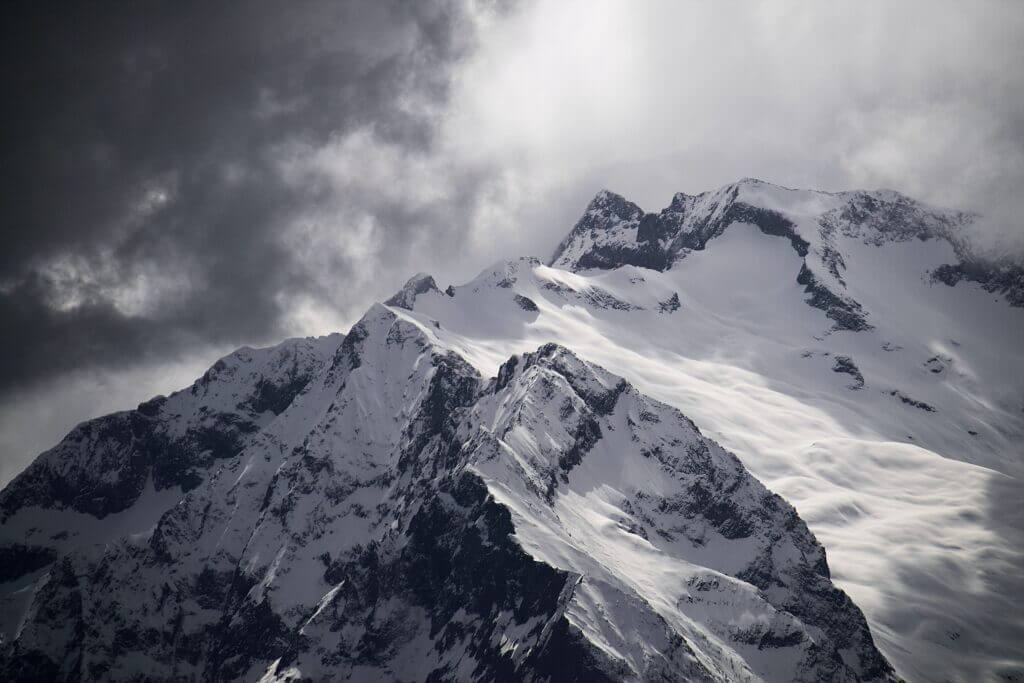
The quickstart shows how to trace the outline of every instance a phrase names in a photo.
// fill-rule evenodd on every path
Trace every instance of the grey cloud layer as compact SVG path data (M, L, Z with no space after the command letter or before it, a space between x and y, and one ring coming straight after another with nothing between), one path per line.
M974 237L1024 256L1024 3L1007 0L808 3L790 0L757 3L435 0L312 2L6 4L0 11L4 121L0 133L5 170L0 201L0 460L23 461L82 419L171 390L229 348L343 329L375 299L387 298L413 271L432 271L442 283L463 281L496 259L525 254L548 256L598 188L618 190L650 211L662 208L676 191L701 192L750 175L788 186L836 189L890 187L939 205L984 212ZM92 398L99 391L116 398L99 405ZM42 420L37 405L57 406Z
M470 47L473 33L458 4L395 2L73 4L63 8L44 4L6 7L3 79L8 94L2 135L5 163L0 270L0 391L52 374L89 365L111 366L142 362L201 343L243 343L283 336L290 295L323 290L323 272L308 269L287 236L313 207L345 208L348 212L323 230L349 230L343 220L363 204L376 218L373 237L392 244L400 263L411 229L422 229L438 217L394 206L377 206L375 197L340 190L309 168L300 184L281 172L281 155L289 148L317 149L349 131L368 127L376 140L407 152L428 150L433 143L436 112L447 99L451 67ZM345 283L349 261L342 252L328 262L332 282ZM331 293L344 305L344 287Z
M657 2L589 2L585 0L535 0L528 8L489 28L465 72L457 109L463 146L511 165L533 186L530 197L587 180L590 193L602 186L619 191L651 211L666 205L675 191L697 193L750 175L787 186L830 190L892 188L931 203L986 214L973 233L981 248L1024 255L1024 199L1019 192L1024 176L1024 2L981 0L967 4L942 0L809 3L791 0L751 3Z

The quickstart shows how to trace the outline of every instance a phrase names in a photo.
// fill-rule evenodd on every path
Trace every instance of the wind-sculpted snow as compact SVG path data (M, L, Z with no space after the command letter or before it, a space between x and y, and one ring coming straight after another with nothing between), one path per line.
M646 393L683 411L796 508L828 551L833 577L864 611L881 650L907 680L1006 680L1024 676L1024 573L1024 485L1020 443L1024 443L1024 318L1011 293L965 279L947 285L932 278L944 265L974 258L960 232L971 216L933 209L891 192L821 193L746 181L697 197L676 196L673 205L704 207L686 215L711 217L688 231L699 234L667 269L645 267L620 252L633 248L644 212L620 197L601 192L561 248L554 267L526 258L495 265L467 284L417 296L411 314L426 325L440 324L440 335L485 374L497 374L506 358L554 340L624 376ZM738 202L760 210L745 221L723 224L716 220ZM662 248L677 238L651 225L646 233ZM582 253L610 256L596 268L578 265ZM527 297L538 309L525 312L514 300Z
M964 278L982 284L988 291L1002 293L1013 306L1024 306L1024 272L1018 264L993 263L974 253L963 235L963 227L975 217L966 213L933 209L893 191L829 193L788 191L750 178L714 191L694 196L679 193L661 213L644 213L639 207L613 192L601 191L551 258L551 265L571 270L610 269L631 265L665 272L694 251L700 252L734 224L752 224L764 234L787 238L796 254L805 260L795 278L805 289L808 304L826 311L837 329L864 330L872 327L860 303L847 292L842 241L851 240L877 246L914 239L944 241L953 247L958 262L940 266L933 279L952 285ZM791 197L778 201L782 193L803 195L794 204Z
M35 577L2 653L4 678L274 680L872 680L889 678L891 669L875 648L861 612L830 580L824 551L789 505L750 476L736 458L708 439L683 415L555 344L506 361L497 377L487 381L429 327L394 310L375 305L282 413L263 427L241 451L209 465L202 481L162 514L152 530L62 553Z
M656 645L661 638L690 645L684 652L696 662L686 677L721 679L842 680L886 678L891 668L876 650L859 610L830 582L825 553L790 506L750 476L735 457L708 439L682 413L643 395L625 381L583 361L562 347L552 344L507 362L491 384L494 394L475 404L470 425L483 423L473 448L478 455L473 464L497 499L512 509L517 538L532 555L583 577L566 610L567 620L623 669L638 673L645 679L676 678L679 670Z
M188 390L82 426L0 494L0 663L3 679L498 680L1014 680L1024 678L1024 506L1024 402L1024 327L1012 266L982 264L961 235L968 215L932 209L892 192L829 193L789 190L749 179L700 196L677 195L668 209L651 215L616 194L601 192L560 247L552 266L530 257L495 264L468 283L440 289L430 275L415 275L386 306L376 305L345 335L232 354Z

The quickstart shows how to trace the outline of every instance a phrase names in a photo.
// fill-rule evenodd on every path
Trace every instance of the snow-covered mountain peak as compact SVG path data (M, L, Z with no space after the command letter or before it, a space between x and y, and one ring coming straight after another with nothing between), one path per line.
M420 272L415 275L406 282L402 289L385 302L386 305L411 309L414 305L415 301L417 295L439 290L433 277L427 273Z
M259 349L244 347L216 361L192 386L166 397L160 396L139 405L136 410L113 414L78 425L61 443L41 456L0 493L0 507L6 520L28 505L70 510L102 517L125 510L149 489L159 491L170 488L188 490L202 482L202 470L219 460L234 455L247 444L252 436L280 415L328 361L345 337L337 333L325 337L290 339L274 347Z
M518 536L529 551L587 579L574 592L565 614L593 642L648 680L656 675L725 678L763 677L798 680L819 675L868 679L887 677L888 665L873 653L866 631L849 630L849 621L838 631L820 621L807 631L777 613L809 615L818 608L796 608L792 600L812 595L831 603L815 586L829 574L824 556L804 534L792 511L741 475L738 461L704 436L689 419L668 406L643 395L622 378L589 363L559 344L548 344L505 362L472 411L499 441L493 446L485 439L479 448L482 456L473 466L501 502L511 505ZM695 628L709 629L728 646L708 643L710 658L697 652L698 668L669 666L665 653L647 650L651 635L629 638L621 624L660 623L689 639ZM750 633L735 619L695 625L713 604L759 615L766 630ZM675 575L668 565L679 560L686 566L674 581L693 587L685 597L668 597L675 590L644 573ZM774 669L772 654L753 654L757 652L796 646L797 668ZM825 664L822 650L830 640L842 643L844 664ZM756 599L728 578L737 576L762 588ZM735 554L740 547L757 548L753 565ZM777 579L753 579L764 569ZM547 504L530 505L531 497ZM547 438L535 438L539 428ZM552 542L552 529L561 539Z
M754 480L735 457L701 435L681 413L640 393L620 378L554 343L505 360L497 377L485 382L436 327L425 326L411 311L374 304L286 409L259 429L241 450L209 468L200 482L131 537L57 549L11 540L3 551L19 562L8 571L25 589L5 594L3 671L9 677L115 678L184 676L276 680L343 677L413 680L521 679L650 680L822 679L887 680L892 670L874 646L862 613L830 581L823 550L791 507Z
M955 240L968 216L934 209L893 192L805 192L747 179L698 195L677 194L663 211L650 214L610 191L594 198L550 265L529 256L497 262L468 282L440 290L432 276L417 273L385 304L373 304L345 336L289 341L273 349L241 349L218 362L190 388L82 426L44 455L0 495L0 676L127 680L133 677L263 680L859 680L1012 679L1021 669L1022 611L1006 607L1024 588L1015 567L1024 562L1024 517L1020 505L1024 312L1010 306L1014 271L992 285Z
M523 276L530 277L533 270L542 264L539 258L531 256L525 256L517 258L499 261L484 269L474 278L464 286L483 287L494 287L509 289Z
M535 270L543 265L539 258L531 256L523 256L514 259L498 261L484 269L474 278L468 282L457 287L449 286L442 292L434 283L433 278L421 275L412 278L405 287L386 301L386 305L411 310L415 310L417 298L424 295L432 295L438 297L456 297L460 290L476 293L481 291L498 289L510 290L516 287L517 282L524 278L528 281L532 281L536 278ZM520 299L520 303L529 311L530 305L526 300Z
M626 221L635 216L643 211L638 206L619 194L606 189L603 189L597 192L586 208L585 212L592 212L615 217Z
M806 289L808 303L827 312L837 329L860 330L871 328L870 315L852 291L870 275L872 254L862 249L863 245L879 248L912 240L932 243L915 263L907 263L905 267L918 269L908 275L951 285L963 280L974 280L990 291L1002 294L1011 305L1024 305L1024 269L1012 263L992 263L975 253L966 236L966 227L977 216L957 211L937 209L890 190L833 193L785 188L755 179L746 179L694 196L678 193L667 208L657 213L646 213L616 194L613 204L594 200L552 257L551 266L572 270L610 269L628 265L663 271L676 267L683 259L695 257L734 225L751 225L766 235L786 239L803 262L791 277ZM612 211L607 206L630 208ZM613 195L601 192L599 199Z

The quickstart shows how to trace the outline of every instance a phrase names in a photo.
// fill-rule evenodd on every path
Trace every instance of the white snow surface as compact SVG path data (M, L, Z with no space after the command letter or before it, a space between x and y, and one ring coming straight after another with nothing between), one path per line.
M642 211L566 240L552 267L533 257L501 262L445 294L419 274L388 307L377 304L363 317L360 334L389 343L365 346L356 369L338 363L340 335L299 344L318 373L282 414L245 414L259 426L234 457L212 466L204 484L187 495L175 487L157 490L149 478L133 506L102 518L64 508L23 508L0 524L0 542L43 542L124 568L124 582L151 596L132 613L144 624L156 619L159 585L176 577L145 573L136 560L160 519L161 534L191 539L183 548L221 571L236 556L259 580L246 599L271 601L308 636L343 642L353 634L329 630L345 586L324 584L319 542L330 538L331 550L399 540L410 515L391 480L408 422L437 370L432 360L449 349L492 378L509 358L555 341L681 412L794 507L824 547L833 579L864 612L879 649L907 681L1024 680L1024 310L968 281L952 287L932 282L929 272L960 257L956 226L963 216L921 210L939 218L927 240L854 224L823 229L822 217L855 201L892 199L891 193L818 193L745 181L688 199L695 216L719 215L728 196L785 215L810 248L804 259L787 239L738 222L662 272L628 265L608 270L573 270L580 256L597 245L633 244ZM696 644L701 665L724 679L787 680L801 650L747 651L727 636L738 628L796 629L789 615L769 609L751 585L728 576L748 555L742 543L708 536L699 553L690 545L634 534L622 503L638 491L663 496L673 484L645 458L625 456L630 402L619 403L599 444L554 491L551 507L537 503L538 465L564 435L557 425L536 433L516 426L507 404L481 402L476 418L502 438L502 458L478 457L470 467L513 516L517 541L534 558L587 579L567 592L565 616L607 655L640 670L652 655L650 616L626 600L623 585ZM273 353L244 349L231 356L200 400L186 390L160 405L175 434L185 434L210 412L235 413L273 362ZM53 569L41 569L1 586L3 639L52 637L31 619L34 592L45 591ZM871 328L858 331L838 329L795 280L803 264L828 288L859 303ZM395 660L435 665L422 614L395 603L376 618L408 624L408 636ZM68 456L70 445L40 457L64 473L96 467L85 447ZM301 663L275 663L245 672L249 680L290 680L312 672ZM513 659L529 649L529 628L510 623L495 643ZM713 580L720 607L680 602L682 587ZM147 661L124 660L111 677L146 672ZM315 453L327 470L306 471L296 453ZM386 520L367 513L385 499L393 503ZM417 669L385 672L409 680L427 673ZM217 612L197 605L191 617L215 619ZM828 254L839 252L843 264L832 272ZM556 422L532 401L538 421ZM352 669L353 680L381 671ZM848 361L860 375L836 371ZM643 437L658 440L657 426Z
M802 261L786 239L763 234L751 225L735 224L664 272L632 267L572 272L527 258L496 264L449 296L432 292L417 297L411 315L427 324L440 323L439 337L490 376L506 357L554 340L632 382L642 391L680 409L704 431L734 453L764 483L794 505L827 550L833 578L865 612L879 647L906 680L997 680L1024 672L1024 310L970 282L951 287L930 281L929 271L958 257L947 239L892 239L867 229L836 232L831 241L844 258L844 292L863 305L873 330L835 330L822 311L805 304L803 288L794 281ZM742 182L738 186L743 201L783 212L811 246L807 264L823 280L817 218L848 200L849 195L790 190L758 182ZM837 355L852 359L863 376L864 387L852 390L852 376L831 370ZM567 245L576 254L603 239L632 239L628 222L620 235L583 236L584 244ZM662 314L658 306L678 293L680 310ZM934 413L900 401L901 395L930 405ZM524 310L513 298L529 297L538 311ZM600 494L575 500L601 508Z

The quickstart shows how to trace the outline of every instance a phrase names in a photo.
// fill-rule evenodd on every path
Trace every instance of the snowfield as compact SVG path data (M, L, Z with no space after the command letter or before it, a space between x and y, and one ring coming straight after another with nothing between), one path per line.
M843 291L868 311L869 331L837 330L823 312L806 304L804 288L795 281L802 260L786 239L764 234L753 224L733 224L701 251L692 251L665 272L630 266L569 272L527 259L497 264L449 296L437 291L417 297L413 317L442 322L442 336L488 375L503 357L553 339L635 383L643 391L680 409L745 464L764 483L794 505L827 550L834 578L865 612L881 649L907 680L992 680L1024 668L1024 359L1024 310L970 282L951 287L930 280L928 272L959 259L952 243L942 238L895 240L867 229L834 240L845 262ZM738 200L784 212L814 249L821 244L818 216L845 203L847 197L740 182ZM859 389L849 374L832 370L837 357L852 358L865 382ZM539 311L517 310L514 293L531 299ZM666 314L658 306L677 293L681 308ZM592 239L588 233L565 251L586 252ZM933 412L901 401L902 396L934 408Z
M0 530L3 669L10 678L47 674L86 680L144 675L286 680L308 677L438 679L757 680L1024 680L1024 277L1013 265L979 263L959 233L972 216L933 209L891 192L821 193L747 180L696 197L678 194L661 214L649 214L614 193L600 192L549 262L527 257L496 264L468 283L441 290L432 276L418 274L385 305L375 305L349 333L231 354L188 390L79 427L0 493Z

